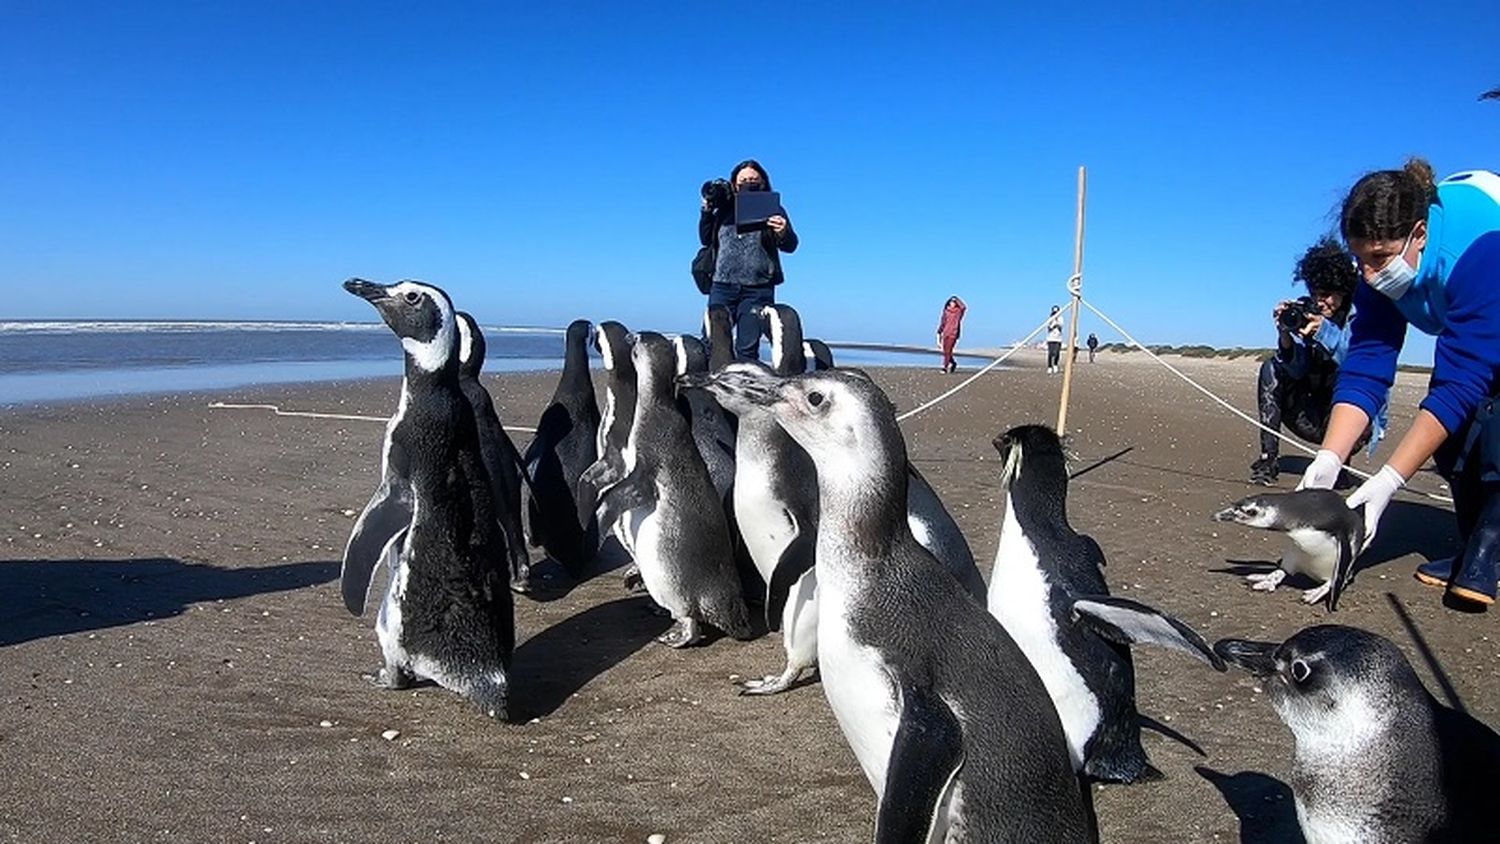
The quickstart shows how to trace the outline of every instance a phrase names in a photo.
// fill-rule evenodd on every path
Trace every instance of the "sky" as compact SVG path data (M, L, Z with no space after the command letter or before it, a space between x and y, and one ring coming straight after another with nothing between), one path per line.
M0 0L0 319L149 318L371 320L369 306L341 291L344 278L429 280L488 324L561 326L578 316L673 332L698 326L703 302L691 281L700 185L748 156L764 163L802 240L777 296L801 311L808 334L832 340L930 342L947 295L966 298L965 344L1008 344L1040 323L1072 274L1077 168L1088 167L1084 295L1144 342L1270 346L1272 305L1296 294L1290 270L1305 246L1335 226L1338 202L1359 175L1421 153L1442 173L1500 165L1500 105L1477 97L1500 83L1500 18L1489 3L1153 3L1124 15L1117 4L791 4L101 3ZM1080 328L1114 340L1114 331L1086 316ZM1430 343L1412 342L1407 359L1430 356Z

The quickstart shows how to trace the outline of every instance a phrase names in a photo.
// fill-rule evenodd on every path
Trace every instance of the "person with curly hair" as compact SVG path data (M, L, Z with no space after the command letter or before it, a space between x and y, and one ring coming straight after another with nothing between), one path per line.
M1258 377L1257 394L1260 423L1275 432L1284 426L1295 435L1310 442L1322 442L1330 417L1335 379L1348 347L1352 299L1358 276L1353 257L1334 238L1325 236L1307 250L1297 263L1293 277L1305 286L1308 296L1300 300L1283 300L1273 310L1272 316L1278 332L1277 353L1262 363ZM1263 429L1260 434L1260 455L1251 465L1251 482L1271 486L1279 476L1279 442L1276 435Z
M1396 491L1431 458L1451 488L1461 543L1458 556L1424 562L1415 573L1420 582L1445 588L1452 602L1481 610L1495 601L1500 550L1500 319L1500 174L1481 170L1462 171L1437 183L1428 162L1413 158L1402 169L1371 172L1356 182L1341 206L1341 234L1358 261L1362 281L1353 295L1360 315L1353 323L1347 356L1337 378L1330 421L1319 451L1298 488L1330 488L1361 433L1390 393L1408 326L1436 337L1432 375L1417 414L1384 466L1346 500L1351 507L1363 506L1368 544Z

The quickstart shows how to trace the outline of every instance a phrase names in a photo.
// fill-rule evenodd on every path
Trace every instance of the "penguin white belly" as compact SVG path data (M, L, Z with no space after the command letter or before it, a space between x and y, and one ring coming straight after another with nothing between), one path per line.
M387 666L406 667L410 662L409 657L401 643L402 625L403 618L401 602L405 595L408 572L405 560L406 552L398 548L389 550L385 557L389 570L389 583L377 617L376 633Z
M782 554L795 536L795 527L787 516L783 503L770 493L770 480L766 465L758 461L749 460L738 463L736 470L734 505L736 521L752 560L762 578L769 583L774 569Z
M1290 574L1304 574L1324 582L1332 579L1340 552L1337 540L1330 534L1310 528L1299 528L1288 532L1288 543L1280 565Z
M884 793L886 775L899 721L899 709L895 696L895 690L881 652L852 640L846 621L846 607L840 596L831 595L825 590L821 598L818 626L818 658L824 691L841 730L878 798Z
M988 608L1019 646L1041 678L1053 702L1065 730L1074 767L1081 770L1084 748L1101 721L1101 709L1097 698L1061 647L1058 628L1051 612L1049 585L1033 545L1023 534L1008 500L988 596Z
M1310 811L1299 798L1294 800L1297 817L1306 844L1363 844L1381 839L1377 830L1370 827L1365 818L1342 815L1336 813Z
M782 632L788 667L795 667L801 670L817 665L819 611L818 604L816 572L814 568L803 574L792 589L783 611Z
M639 517L639 527L635 535L635 561L647 592L658 605L671 612L675 619L687 618L692 608L681 591L681 583L670 561L664 560L662 556L663 509L669 504L664 498L659 498L654 508L639 508L631 512ZM663 492L659 486L656 491L659 497Z

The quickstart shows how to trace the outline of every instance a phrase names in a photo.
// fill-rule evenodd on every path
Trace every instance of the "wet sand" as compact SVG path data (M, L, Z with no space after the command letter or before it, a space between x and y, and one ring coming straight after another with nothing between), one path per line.
M772 698L739 698L730 679L780 670L783 656L776 636L675 652L652 641L666 626L606 570L575 586L556 570L545 600L519 599L513 684L519 723L497 725L436 686L388 693L360 678L379 662L371 616L351 618L338 599L338 563L349 528L377 481L382 425L208 409L209 400L277 402L287 408L385 416L394 406L398 382L387 379L0 411L0 752L6 757L0 838L22 841L642 841L655 832L672 841L869 841L876 804L815 683ZM1450 552L1456 540L1448 507L1413 495L1399 496L1337 615L1301 603L1296 589L1251 593L1238 574L1278 557L1279 537L1208 520L1212 511L1249 492L1255 432L1139 354L1105 354L1078 367L1069 424L1075 461L1070 516L1104 548L1112 590L1175 614L1208 637L1282 638L1305 626L1332 621L1368 628L1396 640L1440 699L1435 670L1481 720L1500 725L1500 656L1490 616L1454 613L1410 576L1418 561ZM1139 709L1157 725L1143 740L1164 781L1095 790L1104 841L1295 841L1289 778L1291 740L1254 681L1154 649L1136 649ZM1001 506L992 436L1015 423L1055 421L1060 383L1029 350L945 403L903 424L911 455L955 514L986 574L995 550ZM556 374L518 374L487 379L506 424L531 425L550 394ZM1243 410L1253 410L1254 362L1172 359ZM911 407L957 382L931 368L874 371L900 409ZM1393 428L1403 431L1421 395L1426 376L1402 374L1393 401ZM1285 456L1281 489L1293 487L1304 460ZM1441 493L1439 478L1424 471L1409 486Z

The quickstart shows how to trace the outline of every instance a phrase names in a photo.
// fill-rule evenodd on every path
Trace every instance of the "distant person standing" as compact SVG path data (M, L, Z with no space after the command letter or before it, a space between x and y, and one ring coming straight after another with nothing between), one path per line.
M1060 353L1062 342L1062 326L1063 320L1059 306L1053 305L1046 325L1047 361L1047 374L1056 374L1059 370Z
M966 305L958 296L952 296L947 300L940 316L940 321L937 331L937 338L943 354L942 371L949 373L956 371L956 363L953 356L953 351L960 336L961 323L966 311Z
M707 303L710 308L720 306L728 308L735 322L735 357L740 360L758 360L762 330L759 309L775 302L774 288L785 280L779 253L792 253L800 243L784 209L767 219L765 228L743 233L737 231L735 219L735 197L742 192L771 190L771 182L765 169L756 160L748 159L734 166L728 180L714 180L703 184L699 228L700 244L715 251L714 270Z
M1088 349L1089 355L1088 359L1091 364L1095 362L1096 352L1099 345L1099 341L1095 333L1091 332L1087 338L1086 344Z

